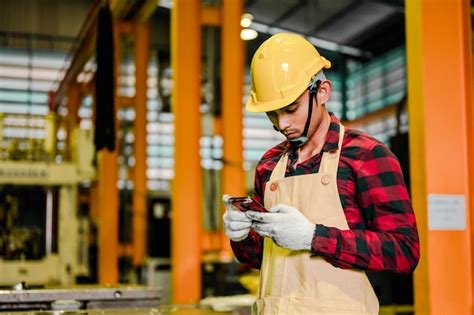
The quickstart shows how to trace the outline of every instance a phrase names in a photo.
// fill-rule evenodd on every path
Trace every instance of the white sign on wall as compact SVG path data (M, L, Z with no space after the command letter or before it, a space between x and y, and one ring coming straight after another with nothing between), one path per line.
M429 230L466 230L466 218L465 199L464 195L433 194L428 194L428 222Z

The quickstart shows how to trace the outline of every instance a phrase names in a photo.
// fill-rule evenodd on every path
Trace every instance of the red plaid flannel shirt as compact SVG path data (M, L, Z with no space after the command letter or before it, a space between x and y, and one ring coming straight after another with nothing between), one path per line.
M337 177L337 184L341 203L350 229L346 230L316 224L311 251L311 256L321 256L334 266L342 268L354 268L373 271L389 271L403 273L408 273L414 271L419 259L419 241L415 217L398 160L384 144L364 133L350 128L346 128L343 141ZM289 160L285 176L294 176L318 172L323 152L294 167L298 157L297 150L292 150L287 140L267 151L257 165L255 176L254 198L262 204L266 183L282 154L289 152ZM263 251L263 238L252 230L244 241L230 243L235 255L239 261L260 269ZM331 113L331 123L322 152L337 149L340 124L337 118Z

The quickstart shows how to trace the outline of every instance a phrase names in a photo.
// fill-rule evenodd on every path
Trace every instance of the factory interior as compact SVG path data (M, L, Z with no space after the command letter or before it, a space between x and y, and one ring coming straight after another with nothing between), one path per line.
M259 271L236 259L223 226L223 195L252 196L256 165L267 150L285 140L264 114L244 110L251 88L250 62L257 48L274 34L285 32L302 34L333 66L324 72L332 84L332 94L325 106L348 128L360 129L387 145L399 160L415 212L420 242L420 259L414 273L366 272L380 305L379 314L470 314L474 313L474 230L470 213L474 191L474 127L472 5L469 0L17 0L0 0L0 313L27 314L250 314L259 285Z

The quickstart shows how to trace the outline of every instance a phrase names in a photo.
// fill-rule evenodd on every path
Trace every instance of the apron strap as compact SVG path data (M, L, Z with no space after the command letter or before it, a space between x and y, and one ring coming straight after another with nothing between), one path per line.
M284 153L282 157L279 160L277 164L272 172L271 176L269 180L269 181L273 181L278 180L285 178L286 169L288 162L288 154L286 153Z

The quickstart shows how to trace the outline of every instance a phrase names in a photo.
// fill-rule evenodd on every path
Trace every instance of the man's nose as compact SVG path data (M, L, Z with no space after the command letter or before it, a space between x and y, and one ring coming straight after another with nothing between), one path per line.
M284 130L290 126L289 120L287 115L284 113L280 113L282 114L278 115L278 126L280 130Z

